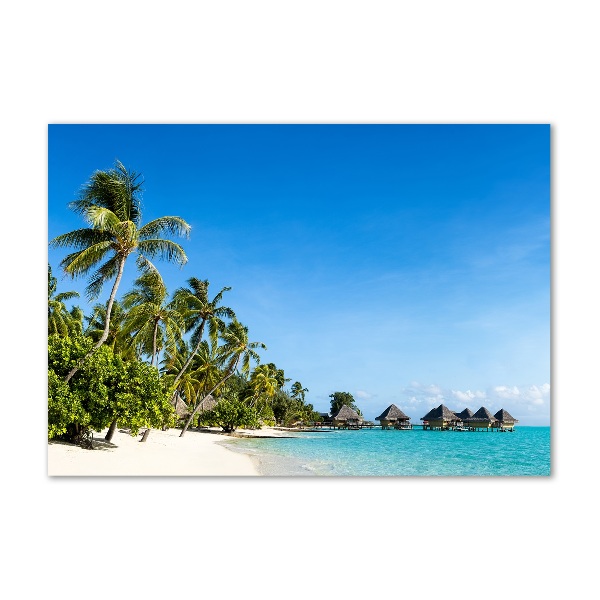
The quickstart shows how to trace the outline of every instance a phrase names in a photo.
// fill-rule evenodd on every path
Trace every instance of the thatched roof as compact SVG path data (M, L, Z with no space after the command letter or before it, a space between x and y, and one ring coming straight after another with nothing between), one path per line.
M519 421L513 417L506 410L502 409L501 409L493 416L499 421L505 423L515 423Z
M351 408L347 405L343 405L336 415L335 414L332 418L335 420L341 421L342 420L355 419L362 420L358 413Z
M198 410L198 412L206 412L212 410L218 402L212 395L208 395L200 402L200 406Z
M184 401L179 393L180 392L175 392L174 397L174 401L172 401L177 417L181 419L189 417L190 412L188 405Z
M175 409L176 414L179 419L183 419L189 417L191 410L181 396L178 391L176 391L172 403ZM217 400L211 395L207 395L201 402L198 412L204 412L212 410L217 403Z
M457 417L455 413L446 407L445 405L441 404L440 406L429 411L421 420L428 421L432 420L433 421L441 420L448 421L456 421Z
M390 420L388 421L397 420L409 420L408 416L394 404L392 404L386 408L382 414L374 419L379 421L384 420Z
M488 421L493 422L497 419L492 415L488 409L483 406L475 412L467 421Z
M472 412L469 408L465 408L463 411L459 412L455 412L455 413L459 419L464 420L470 418L473 414L473 410Z

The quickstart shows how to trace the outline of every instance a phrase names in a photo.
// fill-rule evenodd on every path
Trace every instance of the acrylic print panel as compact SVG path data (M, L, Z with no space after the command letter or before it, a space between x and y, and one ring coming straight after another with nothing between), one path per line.
M392 476L548 476L550 470L550 125L49 125L49 354L48 471L49 475Z

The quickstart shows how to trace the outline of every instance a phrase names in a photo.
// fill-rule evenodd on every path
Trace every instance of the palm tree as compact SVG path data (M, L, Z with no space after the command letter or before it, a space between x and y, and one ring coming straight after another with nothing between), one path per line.
M264 365L258 365L254 370L249 381L252 392L250 399L250 405L253 406L261 399L267 400L273 397L279 388L278 381L275 376L273 369L269 363Z
M193 331L191 340L196 345L173 382L174 387L187 369L198 352L202 343L205 325L208 324L208 333L211 340L216 341L219 328L223 327L223 318L235 319L235 313L231 308L219 306L225 291L229 291L231 287L223 287L213 300L209 300L208 291L209 284L208 280L201 280L193 277L188 280L188 288L179 288L174 295L174 303L185 318L186 326L186 332Z
M66 256L60 264L71 277L86 276L94 269L85 292L91 301L98 297L105 282L114 279L112 288L106 307L106 319L103 333L94 346L65 377L67 383L79 369L82 363L106 341L109 332L111 312L127 258L134 252L138 252L137 267L144 270L155 270L150 260L156 256L183 266L188 260L181 246L170 240L161 238L162 234L189 236L190 226L180 217L171 216L161 217L141 226L141 195L143 181L140 174L128 170L117 160L114 168L106 171L96 171L82 189L80 198L68 206L83 218L90 227L73 231L59 236L50 241L50 245L55 248L74 247L76 251Z
M303 404L305 397L305 393L309 391L307 388L303 388L300 382L296 381L291 387L291 397L295 399L299 399Z
M235 317L221 332L220 336L223 342L218 351L219 355L226 364L223 376L220 380L204 397L208 396L229 379L239 367L239 371L243 374L249 373L251 361L254 360L258 365L260 358L255 349L257 348L266 349L266 345L261 342L248 342L248 328L240 323ZM190 415L180 435L181 438L187 430L200 406L202 402L198 402L195 408Z
M222 379L222 358L217 352L216 343L210 343L206 340L201 343L200 348L193 360L189 369L180 377L176 386L172 385L174 380L181 371L182 366L190 354L185 340L179 340L177 352L171 355L167 353L163 362L165 369L163 380L170 390L171 388L174 394L178 392L191 410L197 405L198 400L204 398L208 390L218 391L218 382Z
M63 336L67 335L74 330L81 331L83 315L82 311L77 307L73 307L70 313L65 307L64 301L72 298L79 297L79 293L74 291L63 292L56 294L57 284L57 279L52 274L51 266L48 263L48 335L57 333Z
M151 365L158 364L158 351L164 349L174 352L177 340L181 338L184 326L183 318L167 301L167 290L162 278L157 271L146 271L134 283L134 289L123 296L123 307L129 311L126 316L123 332L127 334L133 333L130 343L136 347L144 354L151 356Z
M201 382L198 378L194 368L187 371L180 379L176 388L173 386L173 382L190 352L187 347L187 343L182 339L177 342L177 350L170 353L166 352L162 361L163 369L162 379L168 388L173 389L174 394L178 391L183 400L189 405L195 404Z
M114 353L119 354L126 360L132 359L136 357L133 347L129 342L129 338L124 331L126 312L122 304L117 300L115 300L112 307L109 329L105 343ZM93 308L92 314L85 317L87 325L83 332L86 337L90 337L95 343L102 337L105 328L107 307L102 304L96 304Z

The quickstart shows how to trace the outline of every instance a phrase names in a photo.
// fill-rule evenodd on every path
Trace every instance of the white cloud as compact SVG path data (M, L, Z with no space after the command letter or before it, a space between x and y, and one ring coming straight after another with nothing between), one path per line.
M487 397L486 393L478 390L474 392L470 390L463 392L459 390L452 390L451 394L458 400L462 402L469 402L474 399L481 400L485 400Z
M362 390L357 390L354 395L359 398L362 399L369 399L373 397L373 395L367 392Z
M515 385L511 388L504 386L497 386L492 389L496 394L498 398L504 398L511 399L518 398L520 394L519 390Z

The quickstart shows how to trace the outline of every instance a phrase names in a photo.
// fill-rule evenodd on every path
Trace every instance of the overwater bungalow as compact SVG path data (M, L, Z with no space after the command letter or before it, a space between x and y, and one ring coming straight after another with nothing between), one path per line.
M476 431L484 429L488 431L498 426L498 422L495 416L491 414L489 410L483 406L475 412L472 416L464 420L464 423L469 427Z
M508 430L513 431L515 423L519 421L513 417L505 409L501 409L493 416L496 418L501 430Z
M467 419L473 416L473 412L469 408L465 408L463 411L459 412L455 412L459 420L463 421L463 422Z
M440 406L429 411L425 416L420 418L423 422L423 429L450 429L457 425L460 421L459 417L452 411L444 405L442 403Z
M317 427L324 427L322 426L331 427L332 425L332 418L330 414L326 412L320 412L319 415L319 421L318 421L313 424Z
M341 428L360 428L363 421L363 419L357 412L346 405L343 405L340 410L336 414L332 416L332 423L334 427Z
M397 429L411 429L410 418L394 404L392 404L386 408L380 416L376 417L375 421L379 421L382 429L389 429L393 427Z

